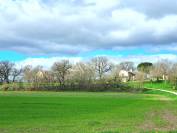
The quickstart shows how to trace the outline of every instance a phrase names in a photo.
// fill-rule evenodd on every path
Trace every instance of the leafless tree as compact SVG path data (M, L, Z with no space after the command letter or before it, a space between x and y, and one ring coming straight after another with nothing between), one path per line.
M135 78L138 82L137 82L139 86L135 86L135 87L139 87L142 88L145 80L146 78L146 74L143 72L137 72Z
M0 82L1 84L4 80L4 77L2 71L1 70L1 66L0 68Z
M45 82L49 83L54 82L54 75L51 71L47 70L46 70L44 71L43 72L43 82Z
M160 60L162 61L158 61L157 64L156 62L150 72L153 77L155 77L158 81L159 79L168 80L168 75L170 68L171 70L172 63L170 61L166 60Z
M124 61L126 62L122 62L120 63L121 69L128 71L133 71L134 67L134 63L129 61Z
M23 69L22 68L18 69L17 68L13 68L12 73L12 82L15 82L16 78L23 72Z
M0 78L2 82L4 82L9 83L9 81L10 83L9 78L14 66L14 63L12 63L8 61L1 61L0 64L0 77L2 78Z
M27 86L31 88L27 88L30 90L35 90L40 89L41 86L40 86L43 81L43 67L41 66L37 66L33 68L32 66L28 65L29 66L25 66L23 71L24 79L29 83L31 83Z
M172 66L172 67L169 73L169 78L170 82L174 85L174 89L177 89L177 63L174 63Z
M29 82L38 82L41 77L40 78L41 75L40 74L42 71L42 66L37 66L33 68L32 66L28 65L26 66L25 66L23 71L24 75L24 79Z
M32 82L32 76L33 78L32 73L32 66L30 65L26 65L28 66L25 66L23 70L24 80L26 80L28 82Z
M69 72L69 70L72 66L69 62L69 60L61 60L63 61L56 62L53 64L52 69L56 77L60 84L60 85L64 86L65 84L66 77Z
M111 75L110 76L115 82L119 82L120 80L120 75L119 74L121 70L121 66L119 65L114 65L111 71Z
M33 78L33 82L37 83L42 82L44 76L43 73L43 67L39 65L39 66L34 67L32 71Z
M91 65L87 63L85 63L79 62L81 63L77 63L73 68L71 71L71 78L75 80L76 82L84 84L84 83L93 81L95 78L94 74L94 70L92 66L91 68Z
M107 58L105 57L96 57L91 60L93 61L91 61L95 70L96 74L98 74L99 79L102 79L104 74L105 74L105 73L110 71L112 67L112 66L111 62L110 64Z

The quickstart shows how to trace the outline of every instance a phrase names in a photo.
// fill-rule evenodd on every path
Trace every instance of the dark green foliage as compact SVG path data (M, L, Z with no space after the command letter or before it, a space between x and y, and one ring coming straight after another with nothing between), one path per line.
M144 63L140 63L137 67L138 71L144 72L145 73L149 73L151 68L153 67L153 64L149 62L142 62Z

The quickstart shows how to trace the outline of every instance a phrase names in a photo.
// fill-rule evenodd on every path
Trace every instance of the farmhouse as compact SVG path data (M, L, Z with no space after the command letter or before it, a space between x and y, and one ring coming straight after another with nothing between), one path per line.
M125 82L135 80L135 73L134 73L131 71L121 70L119 73L119 77L121 78L122 82Z

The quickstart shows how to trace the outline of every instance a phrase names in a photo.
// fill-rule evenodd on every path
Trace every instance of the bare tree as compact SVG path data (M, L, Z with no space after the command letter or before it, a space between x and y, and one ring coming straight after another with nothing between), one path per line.
M56 77L60 84L60 85L64 86L65 84L66 76L68 73L70 68L72 67L70 63L69 64L69 60L63 60L59 62L55 62L52 67L52 69Z
M46 71L43 71L43 82L45 82L49 83L54 82L54 76L52 72L48 70L44 70Z
M121 69L128 71L133 71L134 67L134 63L129 61L125 61L127 62L122 62L120 63Z
M28 82L35 82L33 83L39 82L40 78L41 80L41 75L40 75L43 70L42 71L42 66L37 66L33 68L32 66L28 65L26 66L25 66L23 71L24 75L24 79Z
M146 76L144 72L137 72L135 77L137 81L140 81L138 82L137 82L139 86L135 86L138 87L142 88L145 80L146 78L145 79Z
M151 71L150 70L151 76L152 74L154 78L155 77L158 81L159 79L168 80L168 74L170 69L172 65L172 63L167 60L162 60L160 61L159 61L156 63L154 65Z
M24 67L23 72L24 76L24 80L26 80L28 82L32 82L32 76L33 78L32 73L32 66L30 65L28 65Z
M8 61L1 61L0 64L0 74L1 78L0 78L2 82L10 83L9 82L9 78L14 66L14 63L12 63Z
M41 85L43 82L43 67L41 66L40 65L33 68L32 66L28 65L29 66L25 66L23 71L24 79L29 83L31 83L27 86L31 88L28 88L26 89L33 90L41 89Z
M1 84L4 80L4 76L1 69L1 65L0 68L0 82Z
M96 57L92 59L92 63L95 70L98 75L99 79L102 79L104 74L109 71L110 71L112 67L112 63L111 65L106 57Z
M111 75L110 75L112 79L116 82L119 82L120 80L120 75L119 74L121 70L121 66L119 65L114 65L111 71Z
M93 66L92 68L91 65L86 63L85 63L80 62L76 64L71 71L71 78L73 79L80 84L84 84L92 81L95 79L94 72Z
M20 69L14 68L12 71L12 82L15 82L16 78L23 72L23 69L21 67Z
M174 64L173 64L171 69L169 73L169 79L172 84L173 84L173 88L176 89L177 89L177 63L176 63Z
M43 67L39 65L37 66L32 69L32 73L31 73L33 76L33 82L38 83L40 83L43 79L44 75L43 74Z

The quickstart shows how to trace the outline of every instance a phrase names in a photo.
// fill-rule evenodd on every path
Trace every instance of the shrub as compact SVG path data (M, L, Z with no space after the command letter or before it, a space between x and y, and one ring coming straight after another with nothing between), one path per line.
M9 90L10 87L9 84L4 83L4 84L1 85L1 90L5 91Z

